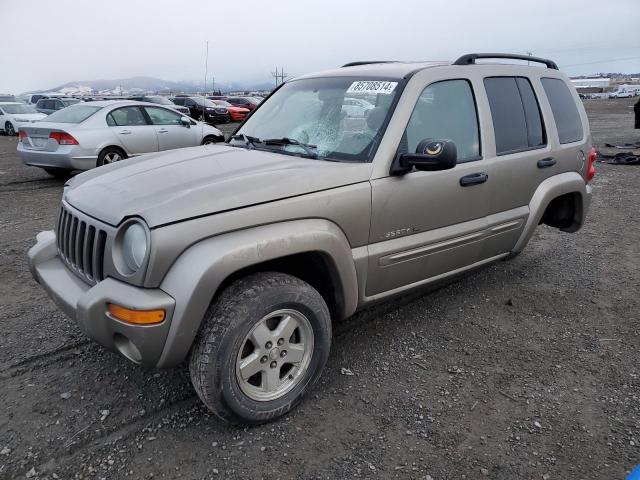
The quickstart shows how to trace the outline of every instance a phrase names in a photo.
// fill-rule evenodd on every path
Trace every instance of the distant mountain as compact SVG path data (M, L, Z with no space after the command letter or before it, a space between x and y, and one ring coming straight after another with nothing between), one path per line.
M118 95L148 93L197 93L205 91L203 81L174 81L164 80L152 77L134 77L125 79L101 80L86 80L69 82L51 89L35 91L27 93L58 92L69 94L114 94ZM225 92L232 91L253 91L270 90L274 87L272 83L250 83L246 82L220 83L216 82L215 89ZM211 92L211 85L207 85L207 90Z

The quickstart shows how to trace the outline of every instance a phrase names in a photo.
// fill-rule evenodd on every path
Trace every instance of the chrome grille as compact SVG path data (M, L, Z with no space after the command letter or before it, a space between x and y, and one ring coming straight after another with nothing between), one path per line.
M63 205L60 210L56 231L58 251L62 259L72 271L89 283L94 284L104 279L103 265L107 234L105 230L82 219L72 213Z

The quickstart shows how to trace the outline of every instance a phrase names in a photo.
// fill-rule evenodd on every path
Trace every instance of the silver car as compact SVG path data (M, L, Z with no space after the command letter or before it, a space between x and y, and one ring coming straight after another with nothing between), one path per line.
M74 170L86 170L141 154L224 141L224 135L214 127L191 119L170 108L143 102L125 101L100 101L73 105L52 114L44 121L20 128L17 152L26 165L41 167L53 176L63 176Z

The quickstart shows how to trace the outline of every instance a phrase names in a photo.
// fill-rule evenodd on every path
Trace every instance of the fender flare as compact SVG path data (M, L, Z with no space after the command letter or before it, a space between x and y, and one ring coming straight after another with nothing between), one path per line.
M579 194L582 200L581 212L577 221L577 226L570 231L576 231L583 224L590 204L591 188L585 182L584 178L576 172L565 172L548 178L542 182L535 191L529 204L529 215L522 232L516 244L512 250L512 253L518 253L522 251L532 236L542 217L545 211L552 200L562 195L570 193L575 193Z
M327 220L319 219L305 219L261 226L223 234L205 239L191 246L178 257L159 287L177 301L165 345L157 366L166 367L177 365L186 358L208 308L223 281L230 275L244 268L260 263L294 254L316 252L324 254L333 264L344 301L340 317L345 318L355 311L358 300L358 283L351 247L345 235L337 225Z

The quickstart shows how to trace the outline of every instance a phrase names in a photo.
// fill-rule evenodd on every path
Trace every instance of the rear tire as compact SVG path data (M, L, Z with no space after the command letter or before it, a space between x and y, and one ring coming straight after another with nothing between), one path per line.
M127 158L126 153L117 147L108 147L101 151L98 157L96 165L98 167L109 164L114 163Z
M52 176L56 177L57 178L65 179L69 177L71 173L70 171L65 169L52 167L46 167L48 168L44 168L45 172Z
M12 123L7 121L5 124L4 130L6 135L11 136L15 136L16 134L15 128L13 127Z
M307 283L293 276L274 272L264 272L250 275L230 285L209 308L190 354L189 365L192 384L203 403L219 417L229 422L252 425L264 423L284 415L297 405L319 378L328 358L331 342L331 322L328 307L320 294Z

